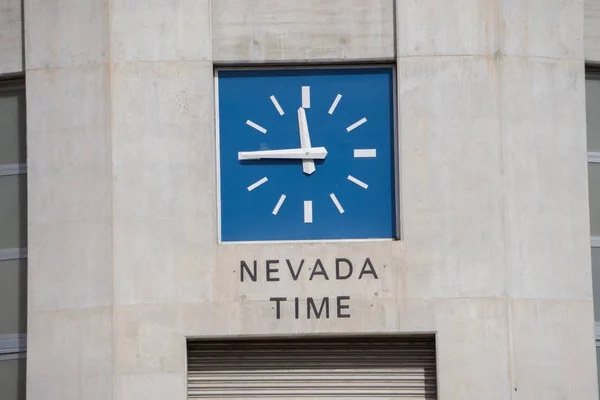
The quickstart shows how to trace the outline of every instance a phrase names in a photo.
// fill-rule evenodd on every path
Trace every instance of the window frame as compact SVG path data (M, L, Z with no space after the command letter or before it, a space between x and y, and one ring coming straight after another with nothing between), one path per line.
M600 65L585 65L585 80L595 80L600 81ZM600 152L595 152L587 151L587 164L596 163L600 164ZM600 248L600 236L591 236L591 247Z
M0 77L0 92L20 90L25 90L25 79L21 76L11 76L9 77ZM21 163L19 164L0 164L0 177L19 175L27 175L27 163ZM3 261L19 259L27 259L27 248L0 248L0 261Z
M27 333L15 333L11 334L0 335L0 362L7 360L22 359L27 358ZM11 76L0 76L0 92L13 91L20 90L25 91L25 80L24 76L15 75ZM0 248L0 262L12 260L27 259L28 255L28 249L26 248ZM0 164L0 177L19 175L27 175L27 163L20 163L18 164ZM27 135L26 122L25 123L25 136Z
M27 336L26 334L9 334L5 335L0 335L0 362L7 360L22 359L26 358Z

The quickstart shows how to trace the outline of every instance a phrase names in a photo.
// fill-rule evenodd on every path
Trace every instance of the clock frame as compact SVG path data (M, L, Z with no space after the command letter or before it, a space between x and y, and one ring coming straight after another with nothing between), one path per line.
M399 236L398 208L399 188L395 88L395 70L393 66L358 66L243 68L220 68L215 71L218 232L219 243L393 240ZM303 142L301 114L304 114L310 137L308 146ZM276 185L281 186L276 195L272 190ZM325 155L315 150L328 148Z

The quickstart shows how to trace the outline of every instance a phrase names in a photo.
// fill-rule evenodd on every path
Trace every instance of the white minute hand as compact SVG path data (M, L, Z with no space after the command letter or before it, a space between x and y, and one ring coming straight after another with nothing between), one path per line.
M317 147L313 148L286 149L274 150L238 152L238 160L248 160L271 159L299 159L303 160L325 159L328 151L323 147Z
M302 107L298 109L298 119L299 129L301 148L306 149L311 148L311 144L305 110ZM313 159L306 159L302 161L302 169L305 174L309 175L315 172L315 165Z

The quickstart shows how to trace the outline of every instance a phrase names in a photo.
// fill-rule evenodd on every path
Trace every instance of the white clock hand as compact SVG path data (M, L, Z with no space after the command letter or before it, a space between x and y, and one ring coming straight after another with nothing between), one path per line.
M300 139L301 149L311 148L311 144L306 115L304 108L298 108L298 119ZM315 165L313 159L303 159L302 164L303 172L309 175L315 172Z
M238 160L248 160L271 159L301 159L302 161L318 159L325 159L328 151L323 147L317 147L313 148L284 149L274 150L238 152Z

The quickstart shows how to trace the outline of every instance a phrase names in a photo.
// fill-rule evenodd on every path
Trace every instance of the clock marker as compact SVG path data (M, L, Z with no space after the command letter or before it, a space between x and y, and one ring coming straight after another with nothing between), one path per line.
M312 201L304 201L304 223L312 223L313 221L312 208Z
M338 104L342 97L342 95L340 94L338 94L335 99L328 112L331 116L333 114Z
M267 130L261 126L247 119L246 124L264 134L266 134Z
M278 212L286 198L286 194L282 194L275 207L272 212L273 215L277 215Z
M310 108L310 86L302 86L302 108Z
M365 189L367 189L369 185L359 180L351 175L350 174L347 178L348 180Z
M346 128L347 131L349 132L355 129L363 124L367 122L367 120L366 118L362 118L362 119L358 121Z
M284 115L284 112L282 108L278 102L275 96L273 95L269 97L271 100L278 112L281 116Z
M354 149L354 158L375 158L376 156L376 149Z
M267 177L263 177L263 178L249 186L248 186L247 190L250 191L254 190L255 189L263 184L268 181L268 179Z
M344 210L334 193L331 193L330 196L333 202L341 215L344 213Z

